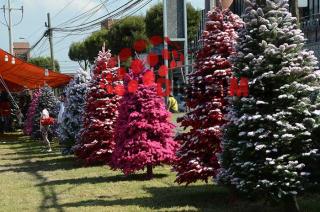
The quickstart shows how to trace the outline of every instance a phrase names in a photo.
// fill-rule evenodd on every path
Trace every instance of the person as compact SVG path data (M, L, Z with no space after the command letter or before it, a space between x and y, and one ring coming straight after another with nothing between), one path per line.
M47 109L45 109L41 112L40 119L40 129L42 136L43 140L43 144L44 143L46 144L48 148L47 152L52 152L51 145L48 138L48 133L50 125L51 124L44 124L44 120L50 118L49 113Z
M186 110L186 105L183 95L180 93L178 93L177 98L178 104L178 108L179 112L185 112Z
M168 110L173 113L178 113L178 104L177 100L173 97L174 96L170 94L168 100Z
M58 117L57 123L60 124L62 123L63 119L63 114L65 110L65 104L66 96L63 92L60 97L60 107Z
M2 134L6 131L8 130L9 123L9 119L11 114L11 110L9 101L7 100L7 96L3 93L2 95L1 93L0 106L0 133Z

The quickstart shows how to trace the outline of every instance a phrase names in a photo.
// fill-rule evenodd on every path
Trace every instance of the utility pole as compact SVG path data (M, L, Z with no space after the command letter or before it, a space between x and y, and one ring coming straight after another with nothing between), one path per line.
M4 14L5 22L8 29L9 39L9 53L12 54L13 54L13 47L12 38L13 40L12 31L12 23L11 12L14 10L21 10L22 14L21 19L16 25L20 23L22 23L21 22L23 18L23 6L20 7L22 8L11 8L11 0L8 0L8 6L7 8L4 4L3 7L4 8L0 8L3 10ZM6 11L8 11L8 22L6 19Z
M55 67L54 55L53 50L52 32L51 24L50 13L47 13L48 23L47 21L46 27L48 28L47 33L47 35L49 39L50 53L52 65L52 69L54 72L56 68Z
M168 50L168 45L167 41L168 35L167 16L168 16L167 9L167 0L163 0L163 25L164 41L164 50ZM169 79L169 64L167 56L164 59L164 65L168 68L168 72L166 78ZM166 105L168 102L168 97L166 97L165 99ZM166 89L170 89L167 87L166 85Z
M11 13L11 9L10 0L8 0L8 17L9 21L8 19L9 22L8 26L9 38L9 50L10 54L13 54L13 50L12 37L12 26Z
M188 31L187 14L187 9L186 0L184 0L183 3L184 15L183 20L184 18L184 53L185 71L187 78L189 74L189 63L188 40ZM186 79L186 83L188 84L188 79Z

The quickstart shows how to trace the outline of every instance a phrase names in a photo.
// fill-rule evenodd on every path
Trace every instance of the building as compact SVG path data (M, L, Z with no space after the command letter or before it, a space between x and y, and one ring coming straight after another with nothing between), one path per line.
M320 0L297 0L298 4L299 16L300 27L304 34L306 38L306 48L314 51L314 52L320 62ZM198 42L205 27L206 15L208 8L207 3L211 8L213 0L206 0L206 5L207 9L201 11L201 19L200 26L196 40L190 45L193 50L197 50L197 49L201 48L202 44ZM245 9L245 0L234 0L230 8L233 12L237 14L241 17ZM289 3L296 0L288 0L291 12L293 9Z
M13 55L21 59L26 61L30 58L30 54L29 50L30 48L30 44L27 42L13 42Z
M101 22L101 29L110 29L113 24L118 20L116 19L105 19L105 20Z

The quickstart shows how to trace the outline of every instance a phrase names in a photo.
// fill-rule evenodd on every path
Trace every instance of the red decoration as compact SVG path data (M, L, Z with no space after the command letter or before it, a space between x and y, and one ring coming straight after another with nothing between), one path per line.
M156 66L158 64L159 60L158 55L154 53L150 52L152 53L149 53L147 59L150 66Z
M121 49L121 50L119 54L120 61L127 61L131 56L131 49L129 48L125 48Z
M41 125L45 126L52 125L55 123L55 119L51 117L47 118L42 118L40 121Z
M138 52L141 52L145 50L147 46L147 42L144 40L140 39L140 40L135 41L134 45L134 49Z

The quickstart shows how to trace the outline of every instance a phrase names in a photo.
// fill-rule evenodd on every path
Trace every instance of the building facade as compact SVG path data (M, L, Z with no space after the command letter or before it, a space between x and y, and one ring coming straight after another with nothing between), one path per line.
M30 50L30 44L27 42L13 42L13 55L25 61L29 61L28 60L30 57L30 53L29 48Z

